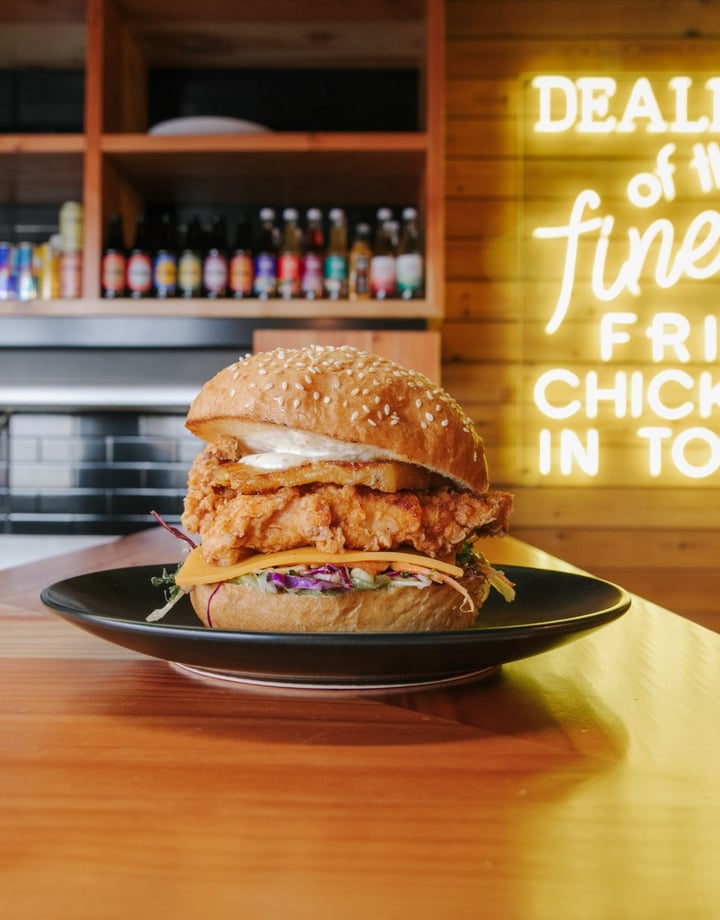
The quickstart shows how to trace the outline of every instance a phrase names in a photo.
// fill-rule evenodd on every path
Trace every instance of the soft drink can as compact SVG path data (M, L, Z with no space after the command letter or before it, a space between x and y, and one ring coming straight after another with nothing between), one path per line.
M13 252L14 248L10 242L0 242L0 301L10 300L13 295L12 277L13 267Z
M24 301L36 300L38 294L37 278L35 271L35 248L32 242L22 242L18 244L17 257L17 295L19 300Z

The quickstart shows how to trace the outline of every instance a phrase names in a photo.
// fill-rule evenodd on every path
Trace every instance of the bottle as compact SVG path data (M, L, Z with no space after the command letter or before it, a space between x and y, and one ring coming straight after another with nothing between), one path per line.
M307 211L307 221L301 281L301 295L308 299L317 299L322 298L324 289L323 280L323 267L324 237L322 227L322 215L320 209L312 208Z
M175 230L172 219L169 214L163 214L160 223L158 243L153 260L153 288L156 297L163 299L176 296L177 291L177 256L175 234Z
M370 266L370 286L372 298L381 299L387 299L395 295L396 277L395 248L392 233L392 210L385 208L380 208L377 213L377 224L375 241Z
M283 237L278 260L278 292L280 296L286 299L294 298L300 296L302 253L301 234L298 224L298 211L293 208L286 208L283 213L284 226L283 231Z
M227 293L228 275L228 260L225 222L222 217L216 217L213 221L209 245L203 260L203 289L206 296L211 299L225 297Z
M103 298L112 299L125 296L126 291L126 281L127 259L124 241L122 217L119 213L115 213L111 216L101 263L101 294Z
M241 299L252 296L253 287L252 230L248 220L242 216L237 222L234 245L229 264L229 291L232 298Z
M200 297L202 292L202 232L198 218L194 216L187 228L184 243L178 261L177 278L178 292L181 297L188 298Z
M409 207L403 210L403 228L396 259L396 281L398 295L404 299L414 299L422 296L424 279L423 257L421 251L417 221L417 209Z
M362 222L357 224L349 257L348 293L351 300L370 299L370 264L372 253L370 242L371 229L369 224Z
M345 215L344 211L338 207L330 211L330 225L329 240L324 261L324 283L325 293L328 298L334 300L346 298L348 294L348 267L347 234Z
M61 238L62 252L67 253L81 252L83 248L84 232L84 211L83 206L80 202L72 201L67 201L60 207L59 218L59 230Z
M146 219L144 215L138 214L136 222L135 238L127 258L126 280L127 294L132 298L146 298L152 296L152 264Z
M275 296L277 292L277 252L278 248L277 235L277 230L274 223L275 219L275 211L271 208L263 208L260 212L261 224L255 249L253 290L256 296L262 299L267 299Z

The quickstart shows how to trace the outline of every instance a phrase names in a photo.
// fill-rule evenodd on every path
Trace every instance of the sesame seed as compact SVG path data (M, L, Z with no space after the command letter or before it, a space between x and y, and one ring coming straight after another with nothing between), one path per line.
M422 406L422 401L419 399L418 398L415 402L416 407L419 408Z
M368 418L367 420L368 424L374 427L377 427L377 422L371 418Z
M434 416L429 412L425 412L425 417L428 422L430 422L434 421Z
M443 419L441 422L441 426L443 427L447 427L449 423L448 419Z
M350 419L351 421L355 421L357 420L359 416L359 412L358 411L354 411L351 415Z
M320 395L319 391L314 391L312 395L313 399L313 400L317 401L320 399Z
M331 401L329 396L327 395L326 394L323 398L323 403L325 404L329 404L330 402Z

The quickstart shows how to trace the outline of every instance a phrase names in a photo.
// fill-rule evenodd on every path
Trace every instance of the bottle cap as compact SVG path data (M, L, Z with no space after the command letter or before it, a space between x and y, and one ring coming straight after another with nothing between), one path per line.
M391 209L387 208L380 208L377 212L377 220L381 222L389 220L393 218L393 213Z
M407 221L410 220L414 220L417 216L417 212L416 208L412 207L407 207L403 210L402 215L403 219Z
M287 221L294 221L298 219L298 211L294 208L287 207L283 212L283 219Z
M267 207L260 210L260 219L264 221L271 220L275 219L275 211L271 208Z
M320 220L322 216L322 212L317 208L311 208L307 210L307 215L308 220Z
M329 213L330 220L334 223L339 223L344 221L345 217L345 213L343 209L339 208L333 208Z

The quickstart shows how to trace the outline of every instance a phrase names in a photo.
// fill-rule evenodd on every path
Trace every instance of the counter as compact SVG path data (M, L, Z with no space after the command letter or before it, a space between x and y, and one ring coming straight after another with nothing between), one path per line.
M0 573L2 747L0 751L0 881L6 915L16 920L122 920L129 918L338 918L479 917L506 920L710 919L720 914L720 774L720 637L638 597L622 618L564 647L504 666L491 681L439 689L358 694L310 691L295 694L202 681L80 631L44 609L38 595L44 585L77 573L177 558L176 541L159 529ZM509 537L494 543L493 559L501 563L571 569L562 562Z

